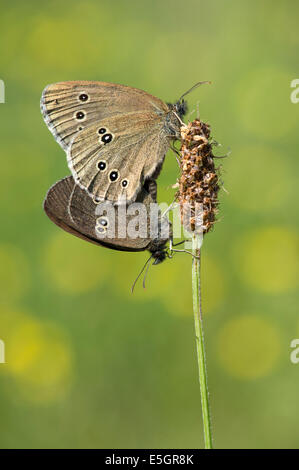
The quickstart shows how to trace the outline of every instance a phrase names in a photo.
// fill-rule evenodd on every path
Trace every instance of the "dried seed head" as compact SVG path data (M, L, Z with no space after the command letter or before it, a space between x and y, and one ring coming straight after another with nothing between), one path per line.
M177 194L177 199L180 205L182 223L187 230L205 234L212 228L215 222L218 211L218 205L219 177L218 179L219 169L215 169L214 158L212 151L212 144L210 140L210 126L196 118L196 120L181 128L181 175L178 182L179 186L179 190Z

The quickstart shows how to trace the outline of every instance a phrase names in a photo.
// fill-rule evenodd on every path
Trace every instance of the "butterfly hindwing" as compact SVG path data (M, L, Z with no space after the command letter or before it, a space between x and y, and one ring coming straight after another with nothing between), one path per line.
M169 232L170 226L167 218L163 219L163 226L165 230L165 234L163 238L155 239L151 238L150 229L151 225L150 214L151 204L156 203L156 185L155 181L151 181L146 187L142 188L137 198L136 203L142 203L145 211L145 218L138 220L138 233L144 233L144 236L139 236L131 237L128 232L129 224L135 226L135 208L137 207L134 203L126 208L125 216L120 215L119 211L125 209L113 206L110 202L110 208L109 203L95 204L86 191L80 188L75 182L71 175L55 183L49 190L44 202L44 209L49 218L57 225L64 230L84 240L116 250L123 251L143 251L150 248L154 245L159 247L164 245L169 238ZM99 232L108 227L114 223L114 232L112 237L109 229L104 233ZM159 219L154 219L154 224L160 224ZM113 217L109 211L113 211ZM102 224L104 219L105 225Z
M152 241L149 235L150 233L150 204L154 202L150 194L144 189L141 190L135 203L131 207L123 208L117 207L106 201L99 204L95 204L85 191L76 184L69 202L69 209L72 220L80 232L84 233L93 238L98 238L100 244L106 247L121 251L143 251L150 245ZM139 225L139 233L143 232L145 236L137 237L133 238L129 236L128 231L129 224L134 222L135 213L135 209L141 201L146 211L145 218L138 219ZM119 211L127 211L121 213Z
M75 183L72 177L66 177L54 184L48 191L43 205L46 214L55 224L67 232L72 234L82 239L98 245L99 243L97 239L89 236L86 233L78 231L70 216L69 209L69 203L75 184Z

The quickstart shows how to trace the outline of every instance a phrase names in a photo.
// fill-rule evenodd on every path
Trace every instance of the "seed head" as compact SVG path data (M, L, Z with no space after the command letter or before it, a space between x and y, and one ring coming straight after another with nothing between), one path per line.
M214 157L212 150L212 143L210 139L210 126L197 119L185 126L181 126L181 158L180 162L181 174L178 182L179 186L179 190L177 194L177 199L180 205L181 217L182 224L188 231L205 234L210 231L215 222L218 211L218 192L220 188L219 183L219 170L215 168Z

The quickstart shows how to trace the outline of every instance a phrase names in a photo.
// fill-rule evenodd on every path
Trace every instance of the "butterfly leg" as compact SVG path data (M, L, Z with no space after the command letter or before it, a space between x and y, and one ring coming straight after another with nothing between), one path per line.
M187 250L180 250L172 249L172 252L176 252L187 253L191 255L192 257L199 260L201 258L195 255L191 252Z
M172 248L175 246L177 246L185 242L186 240L181 241L176 244L173 244L173 241L171 237L169 244L169 250L170 252L169 257L172 258L172 253L175 252L182 252L190 254L193 258L198 259L200 258L198 257L191 252L187 250L179 250Z
M178 202L177 204L176 201L173 201L164 212L161 217L162 218L167 215L168 212L178 206Z
M170 147L173 152L180 157L180 153L178 149L175 147L174 142L171 142Z
M179 167L181 166L181 156L180 152L176 149L174 145L172 146L171 147L171 148L175 154L176 160Z
M175 244L172 243L172 239L170 242L170 246L173 247L174 247L178 246L182 244L186 241L188 240L183 240Z

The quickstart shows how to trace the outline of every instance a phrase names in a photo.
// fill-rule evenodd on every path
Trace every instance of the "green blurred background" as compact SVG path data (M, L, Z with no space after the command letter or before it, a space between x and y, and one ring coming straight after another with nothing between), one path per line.
M199 88L188 97L190 112L199 104L201 118L211 124L215 139L223 145L218 154L232 150L228 159L221 160L226 191L221 193L221 220L204 240L202 282L208 369L215 446L223 448L299 447L298 404L299 366L290 362L290 340L299 337L298 298L298 224L297 205L299 104L291 104L291 80L299 78L298 57L298 3L293 1L150 1L24 1L1 2L0 27L1 78L6 86L6 104L0 104L1 183L0 188L1 230L0 259L0 338L6 342L6 364L0 364L0 448L93 448L195 448L203 444L191 298L191 258L179 253L172 260L150 269L145 292L139 284L132 297L130 287L148 254L119 253L93 246L59 230L43 213L42 202L48 188L56 181L69 173L64 153L45 126L39 108L40 93L47 84L64 80L103 80L139 87L167 101L174 101L198 80L212 80L212 85ZM173 152L169 152L159 182L159 201L172 202L178 170Z

